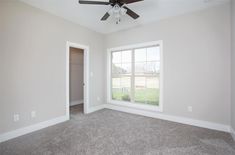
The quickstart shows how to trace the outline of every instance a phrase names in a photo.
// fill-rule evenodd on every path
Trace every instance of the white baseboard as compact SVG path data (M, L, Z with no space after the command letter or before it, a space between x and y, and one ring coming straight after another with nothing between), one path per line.
M105 108L115 110L129 113L134 114L150 117L155 118L161 119L184 124L201 127L215 130L227 132L230 132L230 127L229 125L225 125L211 122L199 120L182 117L169 115L157 112L153 112L149 111L136 109L132 108L125 107L123 106L119 106L111 104L108 104L104 105Z
M231 136L232 136L235 142L235 130L231 127L230 131L231 129Z
M83 104L85 102L82 100L75 100L77 101L72 101L70 102L70 106L79 105L79 104Z
M101 110L105 108L105 104L100 105L91 107L90 106L88 113L90 113Z
M65 116L60 116L62 117L58 117L47 121L42 122L26 127L22 128L12 131L6 133L0 134L0 143L17 137L33 132L50 126L67 121L69 119Z
M33 132L44 128L58 124L66 121L70 119L69 116L62 116L60 117L46 121L42 122L29 126L14 130L6 133L0 134L0 143L17 137ZM99 110L104 109L104 105L100 105L98 106L90 107L88 113L91 113Z
M118 106L110 104L104 104L102 105L95 106L89 108L89 112L87 113L91 113L105 108L124 112L155 118L166 120L174 122L201 127L220 131L229 132L230 132L235 141L235 131L227 125L220 124L211 122L198 120L175 116L159 113L157 113L149 111L135 109L121 106ZM22 128L12 131L6 133L0 134L0 143L20 136L39 130L60 123L61 123L66 121L70 119L66 116L62 116L57 118L39 123L37 124Z

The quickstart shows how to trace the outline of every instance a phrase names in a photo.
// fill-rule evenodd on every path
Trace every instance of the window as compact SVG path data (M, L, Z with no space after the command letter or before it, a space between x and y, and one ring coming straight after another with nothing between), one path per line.
M114 103L135 107L135 106L145 108L157 107L161 107L162 85L161 86L162 76L162 50L161 52L162 46L161 42L153 42L155 43L150 43L123 48L118 48L109 50L109 68L108 77L109 81L108 86L108 90L109 102Z

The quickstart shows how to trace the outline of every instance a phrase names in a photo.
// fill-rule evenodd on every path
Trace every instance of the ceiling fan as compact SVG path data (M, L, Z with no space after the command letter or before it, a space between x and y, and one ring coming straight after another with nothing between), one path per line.
M126 6L128 4L138 2L144 0L109 0L105 1L87 0L79 0L79 3L82 4L86 4L103 5L110 5L111 7L111 9L107 12L105 14L101 19L101 21L103 21L107 20L110 16L110 15L114 15L114 16L116 20L116 24L118 24L121 20L121 16L126 14L135 19L139 18L139 15L137 14Z

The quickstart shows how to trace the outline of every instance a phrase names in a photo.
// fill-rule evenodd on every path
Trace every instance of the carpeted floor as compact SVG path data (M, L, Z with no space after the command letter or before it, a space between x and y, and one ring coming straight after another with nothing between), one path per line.
M71 120L64 123L35 132L0 144L0 154L3 155L235 155L235 144L228 133L221 132L180 124L162 120L144 117L120 112L105 109L88 115L83 115L81 111L81 107L78 106L71 109Z

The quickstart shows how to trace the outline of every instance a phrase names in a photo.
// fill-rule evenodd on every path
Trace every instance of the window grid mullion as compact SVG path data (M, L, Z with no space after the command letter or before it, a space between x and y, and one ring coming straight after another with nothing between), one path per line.
M135 95L135 75L134 77L135 73L135 54L134 49L130 50L133 52L131 52L132 56L131 54L132 63L132 67L131 78L131 91L130 89L131 95L131 103L132 103L136 102L134 101Z
M147 65L147 48L145 48L145 53L146 57L145 64L144 72L145 84L145 92L147 89L147 79L145 73L146 75ZM147 103L146 100L146 95L145 97L144 95L144 99L145 101L143 102Z

